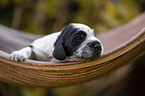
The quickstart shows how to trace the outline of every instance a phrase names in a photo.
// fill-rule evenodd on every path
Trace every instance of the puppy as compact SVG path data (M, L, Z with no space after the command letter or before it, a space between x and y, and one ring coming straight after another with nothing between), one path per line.
M47 35L32 42L32 44L17 51L12 52L11 55L11 59L17 61L24 61L24 60L29 58L30 59L45 61L59 62L60 61L72 61L70 60L77 61L81 61L92 60L100 56L103 52L103 47L100 41L100 40L97 39L93 29L83 24L75 23L71 23L63 28L60 32L53 33L49 35Z

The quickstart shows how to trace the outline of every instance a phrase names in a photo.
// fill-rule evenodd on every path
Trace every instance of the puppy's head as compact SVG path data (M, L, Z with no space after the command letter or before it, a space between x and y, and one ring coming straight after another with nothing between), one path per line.
M63 28L60 35L57 39L54 45L55 47L53 54L53 55L56 59L63 60L68 56L72 57L72 58L85 60L88 59L93 59L101 55L103 49L102 46L101 42L97 39L93 29L92 29L89 27L83 24L73 23L70 24Z

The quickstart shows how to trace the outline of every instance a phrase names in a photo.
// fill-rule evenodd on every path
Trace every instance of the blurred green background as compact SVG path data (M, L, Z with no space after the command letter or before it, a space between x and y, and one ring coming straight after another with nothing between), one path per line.
M0 0L0 23L4 25L28 32L42 34L46 34L58 31L62 29L65 25L70 23L73 22L77 22L86 24L95 29L96 32L103 32L113 28L121 25L125 23L135 16L139 14L143 11L145 10L145 0Z
M120 26L125 23L132 19L134 17L140 14L144 11L145 11L145 0L0 0L0 24L1 24L20 30L37 34L48 34L54 32L59 31L65 26L70 23L75 22L83 23L90 26L92 28L94 28L96 33L106 32L107 31L113 28ZM80 85L70 86L69 87L57 88L50 89L46 88L36 88L20 86L12 85L8 84L0 83L0 96L101 96L100 94L96 95L98 89L97 89L100 84L101 83L103 84L103 82L98 83L97 84L95 80L93 81L88 83L84 83Z

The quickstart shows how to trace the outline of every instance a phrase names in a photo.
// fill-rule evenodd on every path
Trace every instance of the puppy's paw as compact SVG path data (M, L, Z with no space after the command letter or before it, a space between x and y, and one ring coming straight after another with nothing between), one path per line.
M10 58L15 61L24 61L25 59L29 59L28 58L27 54L19 51L14 51L13 53L12 51Z

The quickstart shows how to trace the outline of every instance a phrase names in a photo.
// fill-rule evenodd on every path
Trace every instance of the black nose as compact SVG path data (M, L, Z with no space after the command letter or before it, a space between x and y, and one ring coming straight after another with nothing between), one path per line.
M100 42L96 41L92 41L94 42L91 42L88 44L90 48L92 48L96 49L100 51L101 50L101 46Z

